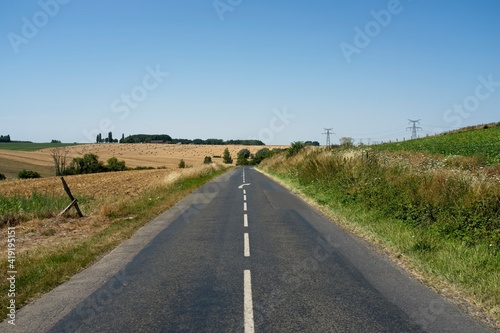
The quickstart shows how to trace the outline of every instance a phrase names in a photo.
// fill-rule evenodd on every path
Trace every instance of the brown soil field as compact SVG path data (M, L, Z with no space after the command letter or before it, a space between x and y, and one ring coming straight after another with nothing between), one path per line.
M127 166L132 168L140 166L147 167L156 167L177 168L180 160L183 159L188 166L197 166L202 164L205 156L210 156L214 162L222 162L222 159L212 157L215 156L222 156L224 149L228 148L235 162L237 154L240 150L245 148L249 150L254 154L259 150L265 147L270 149L277 148L285 148L288 146L251 146L229 145L225 146L209 145L181 145L159 144L88 144L71 146L66 148L68 152L67 158L68 164L74 157L81 157L85 154L90 153L96 154L101 161L105 162L112 157L125 161ZM15 178L18 172L24 168L38 172L44 177L53 176L55 172L51 155L52 148L48 148L36 151L26 151L0 150L0 173L5 174L9 178Z

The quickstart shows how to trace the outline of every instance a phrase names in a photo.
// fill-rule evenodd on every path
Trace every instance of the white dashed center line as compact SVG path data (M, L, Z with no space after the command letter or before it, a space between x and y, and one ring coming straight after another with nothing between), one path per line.
M246 233L244 235L244 255L245 257L249 257L250 255L249 236L249 235L250 234Z
M252 297L251 278L251 274L250 270L244 270L244 333L254 333L254 325L253 304Z
M251 274L251 270L244 270L244 333L254 333L254 321L253 306L252 295ZM244 201L243 205L244 215L244 227L247 228L248 226L247 203L247 199L246 190L243 189L243 197ZM244 257L250 257L249 233L244 233ZM243 167L243 184L250 185L251 184L245 184L245 170ZM242 186L239 188L243 188L243 185Z

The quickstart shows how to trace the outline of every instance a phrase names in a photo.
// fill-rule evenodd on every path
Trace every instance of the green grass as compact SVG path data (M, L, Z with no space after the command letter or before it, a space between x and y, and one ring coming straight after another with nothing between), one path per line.
M9 150L30 151L34 151L47 148L52 148L70 146L77 144L75 143L34 143L12 142L6 143L1 141L0 146L0 150Z
M491 165L500 163L500 126L497 124L490 124L478 129L472 129L443 134L436 136L401 142L390 143L374 146L374 149L380 151L403 151L420 152L447 155L478 156L483 158L486 164Z
M0 194L0 227L7 225L14 225L21 222L37 218L40 219L54 217L66 207L70 202L67 196L56 196L33 192L30 197L19 196L11 197L5 197ZM83 197L78 198L80 207L85 207L94 199Z
M172 206L179 200L209 181L230 169L223 170L213 170L202 175L181 179L168 187L157 187L152 189L124 205L118 211L114 210L110 215L113 219L112 223L100 232L85 240L69 244L58 245L49 249L45 248L22 254L17 256L16 261L18 272L16 283L17 290L16 299L16 306L19 308L34 299L49 291L92 263L130 237L142 226L156 216ZM8 286L3 281L0 286L0 304L7 304L7 294ZM0 263L0 279L6 282L7 261L3 259ZM7 314L7 308L3 305L0 309L0 317L5 318ZM2 229L2 234L6 234L6 229ZM129 218L132 213L135 218Z

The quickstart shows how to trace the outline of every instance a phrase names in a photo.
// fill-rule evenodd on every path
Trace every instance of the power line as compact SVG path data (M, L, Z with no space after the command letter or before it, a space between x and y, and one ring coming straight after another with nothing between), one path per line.
M331 146L330 135L332 134L336 134L332 132L330 132L334 129L332 128L325 128L323 129L327 132L326 133L322 133L322 134L326 134L326 146L329 147Z
M416 139L417 137L417 131L421 131L423 127L417 126L417 124L420 125L420 119L418 120L413 120L407 119L409 120L409 124L413 125L409 127L407 127L407 131L411 129L412 133L411 139Z

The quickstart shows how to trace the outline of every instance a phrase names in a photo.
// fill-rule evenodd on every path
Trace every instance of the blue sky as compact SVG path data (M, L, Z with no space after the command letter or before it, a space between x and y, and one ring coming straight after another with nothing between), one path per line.
M0 134L10 134L12 139L44 142L56 139L66 142L92 142L97 133L112 130L114 137L138 133L165 133L177 138L260 139L269 144L287 144L293 141L315 140L325 143L324 127L333 128L332 142L338 142L338 137L348 136L364 142L409 138L408 119L421 119L421 136L475 124L500 121L500 2L494 0L460 1L403 0L399 1L323 0L293 1L208 0L116 1L51 0L31 1L5 0L0 3L0 90Z

